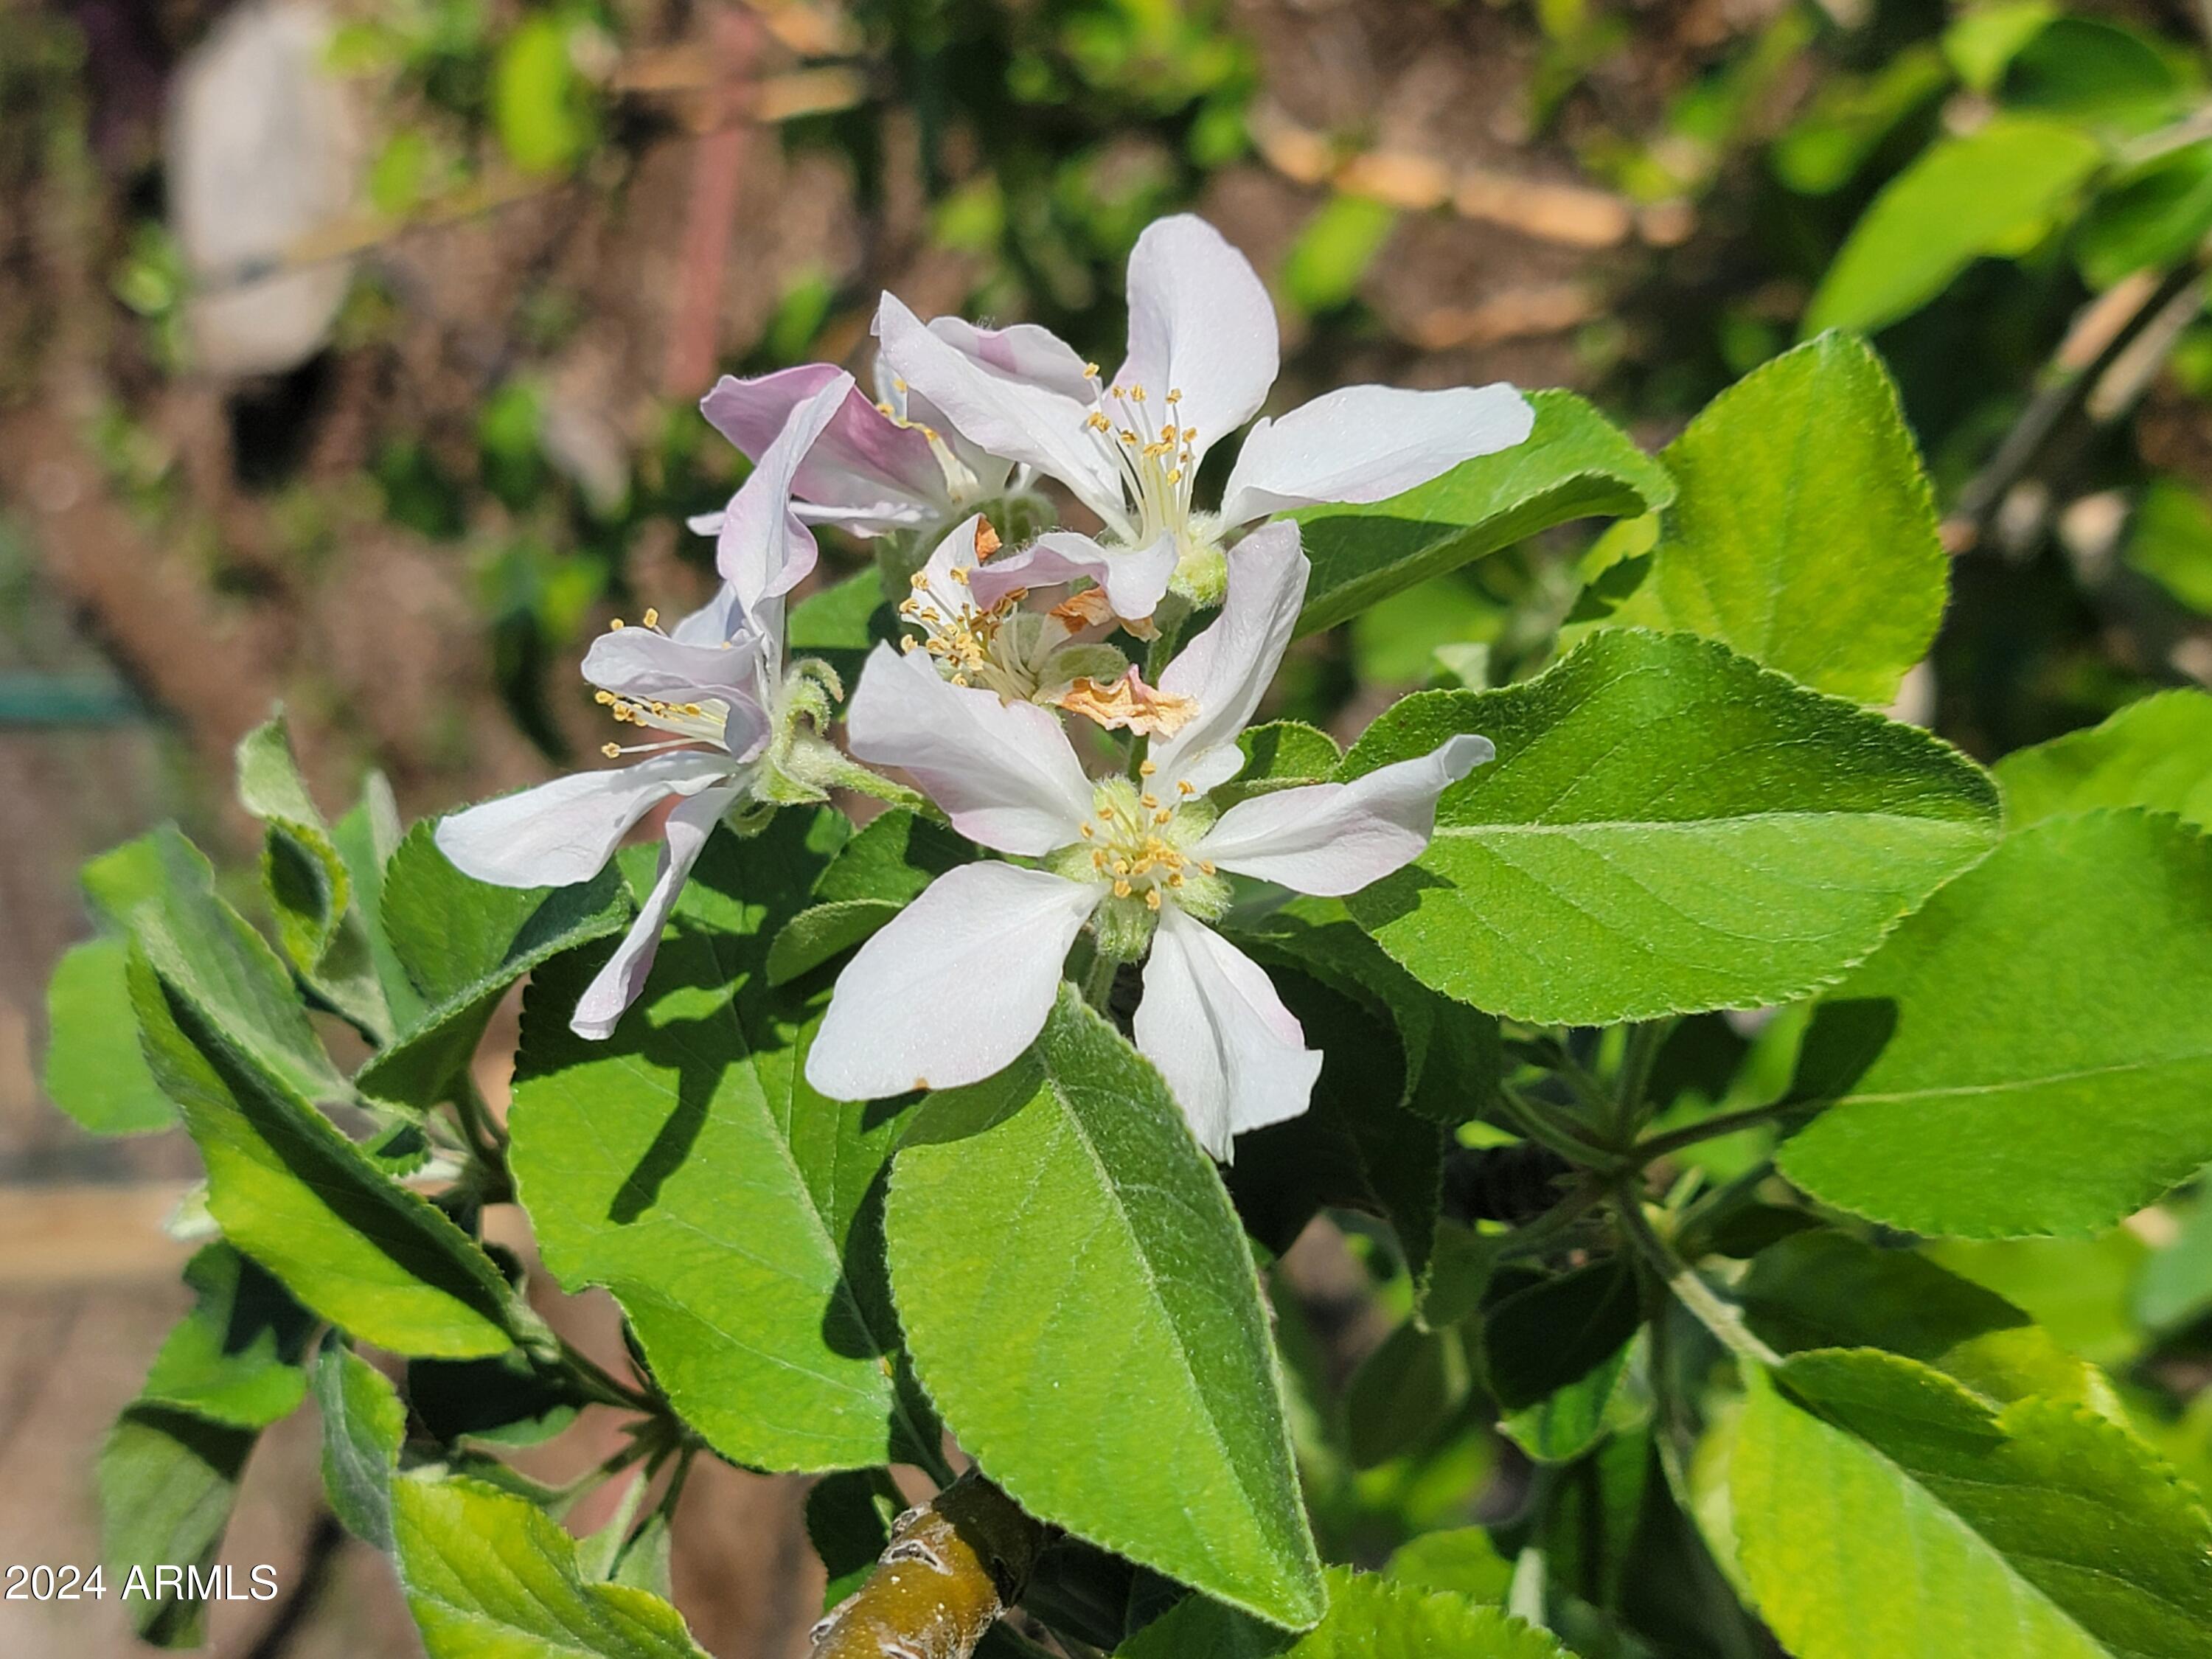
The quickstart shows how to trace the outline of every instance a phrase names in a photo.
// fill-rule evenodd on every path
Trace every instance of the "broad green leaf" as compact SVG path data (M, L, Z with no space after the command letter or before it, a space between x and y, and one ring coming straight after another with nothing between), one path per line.
M1774 1348L1785 1352L1820 1347L1875 1347L1928 1364L1999 1405L2032 1395L2069 1400L2110 1413L2115 1404L2110 1386L2093 1367L2064 1349L2026 1312L2002 1297L1911 1251L1879 1248L1838 1232L1818 1230L1784 1238L1759 1254L1736 1294L1752 1328Z
M828 662L852 686L871 647L878 641L896 638L899 631L896 612L884 596L885 577L872 567L808 595L789 611L787 644L792 657L817 657Z
M431 824L412 830L386 866L380 902L381 923L424 1005L422 1012L363 1066L356 1080L363 1092L402 1104L425 1108L444 1097L475 1052L491 1014L511 987L526 974L570 951L622 930L632 910L613 864L591 881L558 889L505 889L472 881L453 866L435 848Z
M2163 1333L2181 1329L2199 1321L2212 1306L2212 1187L2203 1187L2179 1209L2177 1236L2143 1262L2131 1288L2130 1310L2135 1321L2148 1332Z
M2096 1232L2159 1196L2212 1158L2212 844L2173 820L2131 811L2049 820L2009 836L1986 861L1938 893L1875 955L1823 999L1801 1055L1796 1094L1832 1103L1778 1153L1784 1172L1826 1204L1918 1232L1971 1237Z
M1702 634L1811 687L1870 704L1893 700L1904 672L1927 654L1944 607L1949 562L1938 541L1932 495L1890 380L1876 356L1856 337L1828 333L1768 362L1710 403L1662 456L1680 489L1644 581L1613 615L1616 623Z
M1635 1372L1631 1362L1633 1344L1625 1344L1584 1376L1556 1389L1539 1402L1506 1413L1499 1420L1498 1430L1537 1464L1567 1464L1582 1458L1609 1434L1633 1425L1647 1413L1633 1382Z
M1586 1634L1585 1645L1595 1647L1604 1639L1602 1621L1572 1620L1572 1602L1563 1604L1559 1591L1580 1599L1592 1609L1618 1607L1628 1568L1633 1564L1642 1572L1650 1571L1644 1559L1632 1562L1632 1553L1646 1510L1645 1496L1656 1474L1650 1436L1626 1431L1607 1437L1593 1433L1594 1451L1581 1462L1571 1477L1560 1480L1554 1500L1546 1507L1534 1544L1542 1553L1549 1598L1568 1634ZM1625 1400L1620 1409L1623 1430L1630 1428L1635 1415Z
M82 878L96 906L134 938L161 975L181 988L228 1038L301 1096L314 1101L345 1099L350 1091L326 1055L294 989L290 973L262 937L215 893L212 870L203 854L172 826L164 826L88 864Z
M1808 195L1826 195L1844 185L1888 137L1950 84L1951 75L1939 50L1924 44L1899 51L1871 76L1830 76L1807 109L1772 146L1768 157L1776 173L1791 189Z
M1249 726L1237 738L1244 763L1235 778L1211 792L1210 799L1224 808L1255 795L1326 781L1333 775L1342 753L1328 733L1298 721L1282 720Z
M2196 827L2212 824L2212 696L2191 688L2161 693L2128 705L2096 726L2005 756L1995 769L2009 824L2014 830L2051 817L2108 808L2139 807L2173 814Z
M1911 1360L1869 1350L1824 1350L1792 1358L1772 1382L1755 1375L1729 1462L1729 1492L1741 1560L1763 1616L1797 1659L2180 1659L2202 1653L2212 1621L2212 1529L2198 1501L2126 1430L2075 1405L2028 1397L1996 1410L1942 1374Z
M828 1576L823 1601L824 1611L836 1606L866 1579L889 1541L893 1521L908 1506L904 1497L883 1468L830 1474L817 1481L807 1493L804 1521L809 1538Z
M876 899L854 899L814 905L795 915L777 933L764 963L769 984L779 987L787 985L859 945L884 927L905 907L901 902Z
M520 1447L541 1443L567 1429L587 1399L564 1375L550 1375L520 1351L467 1360L416 1359L407 1368L408 1398L416 1417L433 1437L447 1444Z
M1409 1320L1400 1324L1354 1370L1346 1391L1346 1445L1355 1468L1369 1469L1420 1448L1465 1401L1471 1383L1464 1348L1458 1331L1427 1332Z
M337 1011L377 1042L388 1041L392 1023L361 916L354 908L351 872L296 769L282 714L247 733L236 747L237 788L240 805L266 826L261 860L264 890L276 921L280 942L295 969Z
M2195 485L2175 477L2160 477L2150 480L2136 511L2124 552L2125 564L2159 584L2176 599L2200 615L2212 615L2212 505Z
M1969 136L1940 138L1881 191L1854 228L1814 295L1802 325L1807 336L1835 327L1870 331L1910 314L1939 294L1974 258L2015 251L2036 240L2102 161L2103 151L2098 142L2069 124L2041 118L2000 116Z
M471 1480L409 1475L393 1482L395 1547L402 1584L430 1659L705 1659L677 1611L661 1598L629 1585L586 1583L579 1569L575 1542L532 1503Z
M569 1290L603 1285L623 1304L658 1380L685 1418L725 1455L757 1467L814 1471L884 1463L915 1437L934 1444L896 1383L900 1335L880 1279L878 1177L907 1115L897 1104L828 1102L805 1085L803 1064L829 994L825 984L804 995L773 991L766 975L769 939L800 906L821 868L834 816L783 812L758 836L714 836L684 888L644 995L606 1042L578 1039L567 1026L576 996L599 963L588 951L541 969L527 992L511 1121L513 1170L549 1267Z
M404 1029L420 1017L423 1006L421 994L408 977L381 920L386 867L406 835L388 781L380 773L371 772L363 787L362 801L332 828L332 840L346 863L379 981L396 1025Z
M2084 219L2075 244L2075 257L2085 277L2096 288L2107 289L2138 270L2163 269L2184 258L2212 228L2212 143L2197 143L2162 155L2127 173L2101 192Z
M393 1183L326 1118L233 1042L189 993L135 956L131 968L133 998L153 1071L178 1106L208 1170L208 1207L230 1242L274 1274L306 1306L365 1340L397 1352L466 1356L495 1352L509 1345L509 1289L488 1256L426 1200Z
M1709 641L1607 629L1535 680L1485 693L1431 692L1405 698L1378 719L1346 757L1341 777L1428 752L1451 734L1478 732L1496 742L1498 758L1443 795L1432 844L1415 864L1351 897L1350 913L1401 963L1429 986L1496 1013L1538 1024L1604 1024L1711 1008L1773 1005L1802 996L1870 952L1900 917L1986 850L1996 829L1996 793L1980 769L1931 735L1800 687Z
M325 1347L315 1368L313 1387L323 1429L322 1473L325 1494L334 1513L351 1533L378 1549L388 1552L393 1547L392 1491L406 1431L406 1410L389 1381L374 1366L340 1343Z
M205 1245L188 1263L183 1277L198 1298L196 1307L172 1331L155 1360L140 1396L147 1403L173 1407L236 1427L258 1430L288 1416L305 1397L308 1380L302 1357L316 1322L271 1276L226 1243Z
M2005 106L2124 136L2147 132L2183 113L2197 78L2181 72L2185 58L2150 37L2112 21L2063 15L2033 36L2010 60L1999 92Z
M1305 509L1295 514L1313 568L1297 632L1311 633L1340 622L1389 594L1568 520L1589 516L1633 517L1663 506L1674 497L1674 484L1666 471L1577 396L1553 390L1533 395L1536 422L1530 439L1515 448L1470 460L1412 491L1372 505L1334 505Z
M49 1037L44 1081L49 1098L90 1132L111 1135L146 1133L173 1126L176 1110L157 1084L138 1044L126 975L129 945L120 938L98 938L72 946L57 965L48 991Z
M1191 1596L1119 1649L1115 1659L1565 1659L1565 1651L1551 1636L1469 1596L1339 1568L1328 1571L1328 1611L1320 1626L1301 1637L1270 1629L1216 1601Z
M99 1455L98 1481L102 1518L102 1558L107 1588L116 1595L140 1638L160 1647L196 1647L204 1635L204 1599L174 1576L178 1569L196 1568L204 1574L215 1561L231 1515L241 1473L258 1437L255 1431L219 1424L186 1412L140 1403L125 1409ZM134 1589L133 1572L143 1575Z
M881 814L840 848L813 887L817 902L788 921L775 935L766 964L772 985L787 984L871 937L940 874L974 857L972 848L951 832L901 809Z
M1972 90L1986 93L1995 88L2012 59L2059 14L2052 0L1988 0L1988 3L1973 7L1957 18L1944 33L1942 48L1963 82Z
M1616 1357L1633 1335L1639 1322L1639 1298L1635 1275L1622 1261L1605 1259L1511 1292L1486 1310L1482 1321L1482 1355L1492 1392L1507 1411L1538 1405L1558 1390L1580 1380Z
M1283 1627L1310 1626L1324 1610L1320 1571L1300 1500L1283 1413L1282 1382L1254 1263L1220 1182L1150 1065L1067 989L1029 1054L988 1082L933 1096L895 1165L886 1222L892 1279L918 1373L963 1447L1028 1512ZM1099 1480L1100 1469L1173 1468L1173 1482Z
M1401 1547L1389 1559L1382 1575L1391 1581L1424 1589L1455 1591L1480 1601L1503 1602L1510 1587L1513 1564L1500 1554L1486 1528L1473 1525L1424 1534Z
M1937 1240L1926 1246L1929 1255L1942 1267L1995 1292L2021 1308L2062 1348L2096 1364L2119 1366L2132 1361L2142 1346L2142 1335L2131 1314L2132 1294L2146 1265L2150 1249L2131 1230L2121 1225L2094 1237L2029 1237L1994 1240ZM2048 1382L2036 1390L2048 1395L2065 1392Z

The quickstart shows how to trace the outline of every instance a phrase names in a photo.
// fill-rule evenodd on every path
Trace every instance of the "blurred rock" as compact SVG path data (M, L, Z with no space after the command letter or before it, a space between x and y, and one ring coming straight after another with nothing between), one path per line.
M231 11L179 65L167 138L170 220L198 295L187 307L187 325L199 367L223 377L278 372L297 366L321 347L345 294L354 260L342 252L290 269L276 269L342 223L354 200L362 158L358 126L345 89L323 68L332 22L321 6L295 0L258 0Z

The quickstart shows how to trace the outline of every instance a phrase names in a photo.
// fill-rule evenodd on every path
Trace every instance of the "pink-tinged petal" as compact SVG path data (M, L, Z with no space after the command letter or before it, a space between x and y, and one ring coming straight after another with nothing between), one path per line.
M668 630L668 637L684 645L719 647L749 631L747 619L736 590L725 581L705 604L682 618Z
M434 833L437 847L455 866L477 880L508 887L559 886L587 879L603 868L627 832L659 803L672 795L694 795L727 778L732 770L729 757L712 750L690 750L658 755L628 767L569 775L540 786L481 804L443 818Z
M847 729L851 753L866 763L902 769L943 808L959 832L988 847L1016 855L1037 856L1076 842L1092 806L1093 789L1056 719L1044 709L1026 702L1006 703L988 690L953 686L940 677L932 659L920 650L907 654L879 643L869 659L848 709Z
M1230 779L1243 763L1236 739L1253 716L1287 646L1303 602L1310 571L1295 523L1263 526L1228 554L1228 584L1224 604L1216 621L1190 641L1160 676L1160 690L1196 701L1198 715L1151 754L1160 770L1160 783L1170 788L1186 781L1200 794Z
M616 951L583 993L572 1015L571 1030L588 1040L605 1040L644 988L665 926L687 877L722 816L743 791L738 786L704 791L672 811L653 887Z
M1524 442L1533 427L1534 410L1515 388L1501 384L1427 392L1358 385L1324 395L1275 421L1262 420L1249 433L1224 490L1224 521L1232 526L1280 511L1322 502L1364 503L1381 501L1414 488L1470 459Z
M1412 861L1426 847L1432 833L1437 801L1443 791L1495 756L1488 738L1458 734L1425 756L1382 768L1348 784L1321 783L1258 796L1231 806L1194 849L1194 854L1228 869L1316 896L1339 896L1356 891Z
M805 454L793 477L799 516L809 522L838 522L863 533L878 533L885 520L899 525L942 514L951 506L945 477L923 432L888 417L845 375L846 392L831 420ZM842 374L830 365L808 365L750 380L725 376L701 404L706 417L749 457L764 457L796 410Z
M1173 536L1164 536L1146 549L1109 550L1079 532L1060 531L1046 533L1019 551L989 560L970 580L970 591L978 605L988 608L1012 592L1054 587L1086 577L1104 590L1116 616L1133 622L1149 618L1165 593L1179 556Z
M1113 383L1125 390L1141 386L1148 395L1142 410L1161 423L1172 417L1179 427L1196 428L1193 447L1198 457L1258 412L1279 371L1279 338L1272 301L1249 263L1206 221L1181 214L1154 222L1139 237L1128 264L1129 352ZM1171 390L1182 394L1172 410L1164 400Z
M1262 969L1219 936L1171 904L1164 908L1144 975L1143 995L1133 1023L1137 1046L1159 1068L1203 1149L1222 1163L1231 1161L1236 1134L1298 1115L1307 1109L1323 1057L1305 1047L1302 1026L1281 1001Z
M927 325L931 332L999 377L1025 381L1086 405L1091 401L1092 383L1083 357L1048 330L1036 325L1021 324L1001 329L981 328L955 316L933 319Z
M1066 953L1105 890L998 862L961 866L944 876L866 943L841 975L805 1067L808 1082L826 1097L847 1100L878 1098L916 1090L960 1086L993 1075L1017 1059L1041 1031L1055 999Z
M818 553L811 531L792 513L791 499L797 472L811 447L835 416L854 384L850 376L836 370L836 376L797 406L727 507L717 544L717 569L733 589L744 611L763 635L781 639L781 598L811 570Z
M893 295L884 295L876 323L884 359L896 374L967 438L993 455L1029 465L1060 480L1110 526L1127 524L1119 465L1086 423L1092 411L1085 404L1047 387L995 373L935 334Z
M622 697L683 703L705 696L723 698L754 696L763 645L757 636L744 633L725 643L695 643L644 627L626 627L601 635L588 649L581 668L586 680Z

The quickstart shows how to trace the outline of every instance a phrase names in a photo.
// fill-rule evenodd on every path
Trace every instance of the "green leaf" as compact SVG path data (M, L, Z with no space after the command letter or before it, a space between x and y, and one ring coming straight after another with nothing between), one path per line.
M1398 1325L1378 1347L1361 1362L1347 1382L1345 1401L1347 1447L1355 1468L1370 1469L1421 1447L1466 1400L1471 1384L1463 1345L1456 1329L1431 1334L1409 1321Z
M767 981L769 941L799 906L822 868L836 815L785 812L754 838L717 833L684 887L645 994L606 1042L586 1042L567 1029L575 997L599 963L587 952L542 969L526 994L513 1110L511 1164L549 1267L569 1290L603 1285L623 1304L660 1384L685 1417L723 1454L756 1467L813 1471L884 1463L915 1437L933 1446L934 1431L914 1418L896 1382L900 1336L880 1279L878 1176L908 1114L896 1103L830 1103L805 1085L802 1066L829 993L777 994Z
M1755 1374L1730 1461L1729 1490L1741 1559L1764 1617L1798 1659L2179 1659L2203 1652L2212 1612L2212 1530L2198 1502L2127 1431L2075 1405L2029 1397L1996 1410L1939 1372L1900 1357L1865 1350L1826 1350L1796 1356L1771 1383Z
M1632 1345L1626 1344L1581 1377L1559 1388L1538 1402L1506 1413L1499 1420L1498 1430L1538 1464L1563 1465L1578 1461L1608 1435L1635 1422L1643 1413L1629 1382L1634 1372L1629 1364Z
M2181 73L2179 55L2143 33L2107 20L2061 15L2029 39L2010 60L2000 92L2006 106L2124 136L2146 132L2183 113L2196 79Z
M296 971L334 1008L375 1041L388 1041L392 1023L361 916L354 910L351 873L297 770L282 714L247 733L237 746L237 788L240 805L266 826L261 863L264 891L276 920L280 941Z
M420 994L406 974L383 923L382 898L386 866L405 837L388 781L381 773L371 772L364 784L362 801L333 827L332 838L348 867L355 897L380 983L396 1025L404 1028L419 1018L423 1006Z
M1881 1249L1836 1231L1818 1230L1784 1238L1758 1254L1737 1295L1751 1328L1777 1350L1786 1352L1820 1347L1876 1347L1929 1364L1999 1405L2030 1395L2073 1401L2106 1412L2113 1404L2111 1389L2094 1368L2069 1352L2006 1298L1909 1250Z
M541 12L521 21L500 48L492 68L490 97L492 119L502 147L517 168L528 173L561 172L580 161L594 140L595 126L589 88L571 58L571 23L563 16Z
M2009 836L1986 861L1941 891L1873 957L1823 999L1801 1056L1796 1094L1832 1104L1779 1151L1783 1171L1826 1204L1918 1232L1972 1237L2095 1232L2148 1203L2212 1159L2212 845L2172 820L2130 811L2049 820Z
M1327 1617L1304 1637L1267 1629L1217 1601L1191 1596L1120 1648L1115 1659L1565 1659L1565 1652L1550 1635L1466 1595L1334 1567L1327 1574L1329 1600Z
M823 1602L825 1611L841 1602L867 1578L890 1540L892 1522L907 1506L904 1497L883 1468L833 1474L817 1480L806 1496L805 1522L808 1536L824 1567L827 1577Z
M139 1042L126 975L129 945L121 939L99 938L72 946L57 965L48 991L49 1041L44 1080L48 1097L84 1127L98 1135L139 1134L173 1127L176 1113L145 1061Z
M886 1223L892 1279L918 1373L965 1449L1027 1511L1277 1625L1304 1628L1322 1613L1322 1586L1293 1470L1279 1370L1254 1263L1222 1185L1152 1066L1066 988L1030 1054L988 1082L933 1096L895 1165ZM1099 1480L1099 1469L1172 1468L1173 1482Z
M474 1480L410 1475L393 1484L393 1519L400 1577L429 1659L705 1659L677 1611L659 1597L628 1585L586 1583L579 1569L575 1543L556 1522L528 1501Z
M1308 314L1333 311L1350 302L1398 222L1398 210L1370 198L1338 193L1322 204L1304 225L1285 258L1282 272L1282 290L1293 307Z
M2148 1246L2129 1228L2121 1225L2094 1237L2030 1237L1996 1240L1936 1240L1926 1247L1929 1256L1944 1268L1996 1292L2024 1310L2063 1349L2096 1364L2124 1365L2136 1358L2144 1340L2130 1313L2131 1297L2150 1254ZM2052 1395L2067 1391L2048 1384L2037 1391ZM2110 1393L2100 1383L2095 1393L2100 1401Z
M442 1443L520 1447L541 1443L567 1429L588 1399L564 1376L550 1376L519 1350L483 1358L453 1361L417 1359L407 1368L408 1396L415 1414L429 1434Z
M1607 629L1537 679L1488 692L1431 692L1406 698L1379 718L1346 757L1341 777L1428 752L1451 734L1479 732L1495 741L1498 757L1441 798L1434 840L1417 863L1351 897L1350 913L1402 964L1431 987L1494 1012L1538 1024L1604 1024L1711 1008L1773 1005L1802 996L1870 952L1900 917L1985 850L1995 830L1996 793L1980 769L1929 734L1801 688L1708 641Z
M259 1429L289 1415L306 1396L307 1380L302 1357L316 1322L270 1275L225 1243L207 1244L188 1263L183 1277L197 1297L196 1307L172 1331L154 1362L140 1397L148 1403L170 1407L238 1428Z
M204 1601L189 1583L162 1577L157 1569L197 1568L204 1573L214 1563L228 1522L241 1473L258 1437L255 1431L218 1424L189 1413L141 1403L125 1410L99 1455L98 1481L102 1516L102 1558L107 1581L142 1640L163 1647L198 1646L204 1633ZM132 1573L143 1572L143 1583L132 1589Z
M2104 159L2099 143L2071 125L2046 119L2000 116L1969 136L1940 138L1880 193L1854 228L1814 295L1802 326L1808 337L1833 327L1871 331L1907 316L1939 294L1978 256L2014 252L2039 237Z
M2123 558L2129 567L2156 582L2179 602L2201 615L2212 615L2212 506L2195 486L2176 477L2154 477L2146 488L2126 543Z
M325 1052L295 991L290 973L264 940L215 893L212 868L200 851L172 826L165 826L87 865L82 879L97 908L133 936L161 975L179 988L232 1042L294 1091L311 1101L346 1099L351 1093Z
M1963 81L1973 91L1987 93L1995 88L2012 59L2058 15L2057 7L2049 0L1993 0L1964 12L1943 34L1942 49Z
M766 962L769 984L786 985L870 938L939 875L975 856L971 846L945 830L902 809L879 815L839 850L816 884L813 896L823 902L800 912L777 932Z
M1776 173L1792 189L1806 195L1825 195L1840 189L1898 128L1951 84L1951 75L1940 52L1925 43L1898 52L1881 68L1869 76L1831 76L1807 110L1774 144L1768 155Z
M1341 759L1341 751L1328 734L1302 722L1282 720L1247 727L1237 738L1244 764L1234 778L1211 792L1210 799L1224 808L1254 796L1328 780Z
M1636 1277L1621 1260L1605 1260L1583 1266L1508 1294L1485 1311L1482 1325L1482 1354L1492 1392L1508 1411L1537 1405L1560 1389L1581 1380L1619 1354L1637 1330L1640 1315Z
M2174 815L2196 826L2212 825L2212 696L2188 688L2161 693L2128 705L2097 726L2006 756L1995 769L2009 826L2017 830L2049 818L2109 808L2139 807Z
M1949 562L1938 541L1933 497L1891 382L1878 357L1857 337L1828 333L1766 362L1711 402L1662 456L1680 487L1647 577L1613 617L1616 623L1702 634L1815 689L1871 704L1892 701L1905 672L1927 654L1945 605Z
M179 1108L208 1170L208 1207L230 1242L276 1276L301 1304L365 1340L398 1352L471 1357L507 1347L511 1315L507 1286L483 1252L426 1200L393 1183L325 1117L236 1045L182 987L136 956L131 966L133 997L152 1069Z
M794 915L777 933L764 963L767 980L771 986L785 986L859 945L890 922L905 906L888 900L857 899L815 905Z
M900 632L895 611L883 595L884 577L873 566L807 596L789 611L787 647L791 657L817 657L830 663L848 686L854 682L870 649L878 641L896 638Z
M1510 1589L1513 1565L1499 1553L1486 1528L1469 1526L1427 1534L1404 1544L1389 1558L1383 1575L1393 1582L1425 1589L1458 1592L1481 1602L1503 1602Z
M1412 491L1372 505L1329 505L1294 514L1313 569L1297 629L1302 635L1334 625L1388 595L1568 520L1589 516L1633 517L1663 506L1674 498L1674 484L1668 473L1578 397L1555 390L1532 395L1536 422L1530 439L1511 449L1470 460Z
M2124 175L2102 191L2086 216L2075 242L2075 256L2086 278L2098 289L2107 289L2138 270L2163 269L2183 259L2212 228L2212 143L2198 143L2160 156Z
M348 1347L336 1342L324 1350L314 1371L313 1388L323 1428L322 1473L325 1494L337 1517L356 1536L387 1553L393 1547L392 1488L406 1431L406 1409L385 1375Z
M363 1066L356 1081L365 1093L398 1103L424 1108L446 1097L476 1050L492 1012L516 980L567 952L622 930L632 913L619 872L612 864L591 881L557 889L507 889L472 881L453 866L434 844L432 825L422 823L411 830L387 864L380 912L392 947L425 1005L423 1011Z

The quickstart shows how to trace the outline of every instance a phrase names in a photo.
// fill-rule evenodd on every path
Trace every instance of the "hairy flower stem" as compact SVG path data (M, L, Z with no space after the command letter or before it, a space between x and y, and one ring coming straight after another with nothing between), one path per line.
M874 1571L856 1591L827 1615L813 1631L811 1659L966 1659L1019 1594L1043 1543L1043 1528L996 1488L972 1472L949 1486L929 1504L901 1516Z

